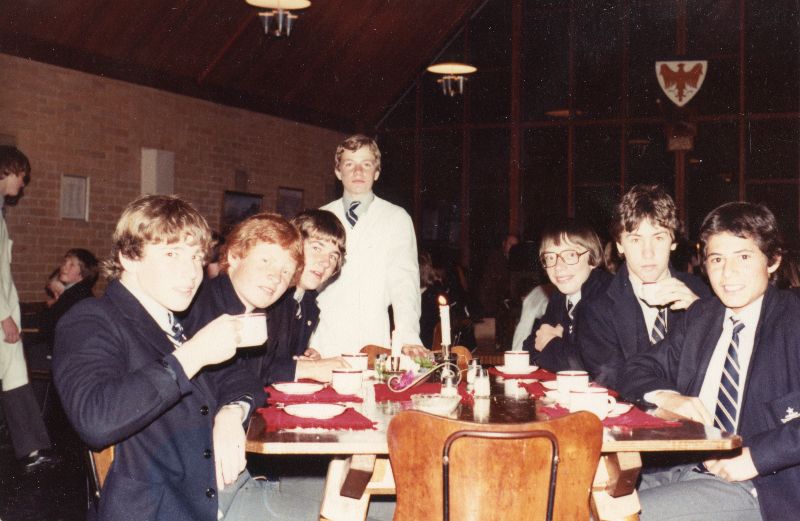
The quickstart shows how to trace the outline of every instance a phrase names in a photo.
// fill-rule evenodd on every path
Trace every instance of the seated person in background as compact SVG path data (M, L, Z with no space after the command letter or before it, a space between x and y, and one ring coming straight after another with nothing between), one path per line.
M229 234L220 255L220 273L216 278L205 281L185 320L187 334L192 335L223 314L235 315L253 312L263 312L278 301L303 272L304 261L301 235L297 229L277 214L262 213L250 217L238 224ZM311 378L320 381L329 381L332 369L346 366L345 362L338 358L319 360L288 360L289 368L283 367L282 362L276 360L275 343L268 340L263 347L243 350L239 357L262 384L287 379ZM277 333L273 329L269 334Z
M54 339L56 325L60 318L74 305L82 300L93 296L92 290L98 278L98 260L89 250L78 248L67 250L64 260L59 270L58 281L63 284L64 290L52 306L43 311L39 324L39 339L47 345L52 347Z
M53 367L54 381L71 424L91 449L99 450L115 444L115 456L99 499L98 520L142 519L170 521L200 521L266 519L312 519L307 498L290 504L282 494L251 478L245 470L245 426L252 410L265 399L258 383L246 369L236 363L212 372L202 370L235 357L241 323L229 316L220 316L187 340L173 313L187 309L202 279L204 256L210 245L210 230L204 218L189 204L174 196L150 195L130 203L123 212L114 232L112 256L104 267L110 282L102 299L87 299L74 306L57 325Z
M540 261L550 280L557 289L550 298L544 316L535 322L528 337L523 343L523 349L530 352L530 363L554 372L569 369L584 369L575 345L576 325L583 300L604 293L612 276L603 270L603 253L601 243L596 233L587 225L571 221L547 228L542 235L540 246Z
M52 272L48 278L44 290L48 297L46 303L47 307L51 307L58 299L64 290L64 285L60 281L60 266Z
M273 362L267 366L261 366L260 379L265 384L280 381L289 381L310 375L309 369L316 367L338 368L347 366L337 358L322 360L319 352L309 345L309 340L319 320L319 308L316 302L317 296L327 282L339 272L345 257L345 231L340 221L330 212L323 210L306 210L292 219L292 223L299 231L303 240L304 266L295 287L290 289L274 304L268 310L268 339L265 351L274 353ZM329 381L327 368L321 377Z
M615 389L619 386L626 360L635 354L649 350L665 336L672 322L696 299L710 295L708 287L699 279L687 273L674 271L670 267L670 253L675 247L675 239L680 228L673 199L659 185L636 185L625 194L615 208L611 232L619 253L624 259L606 291L587 300L582 310L581 318L577 325L577 342L584 366L594 380L607 387Z
M420 327L420 337L424 346L429 349L432 348L434 332L436 326L440 320L438 297L447 293L442 280L441 273L434 268L431 256L428 252L420 252L419 258L421 304Z
M780 236L774 216L764 205L738 202L718 206L706 218L700 230L706 270L716 296L693 303L656 348L629 359L620 391L628 398L649 402L678 414L743 437L742 451L720 454L699 464L692 463L643 476L639 492L643 521L680 519L773 520L797 519L800 508L800 332L800 302L788 291L776 289L770 282L781 263Z

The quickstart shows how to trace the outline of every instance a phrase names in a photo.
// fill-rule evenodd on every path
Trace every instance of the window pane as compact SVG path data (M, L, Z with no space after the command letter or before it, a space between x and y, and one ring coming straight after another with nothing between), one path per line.
M633 0L631 4L630 19L630 47L629 88L630 96L629 103L631 115L640 116L660 116L662 110L656 102L670 103L662 92L655 74L655 61L669 59L675 55L675 43L676 15L674 2L653 2L646 0Z
M674 187L674 155L666 150L664 130L662 125L633 125L628 130L626 186L644 183L657 183L669 188Z
M379 144L381 151L381 175L375 186L376 193L390 201L403 207L409 214L413 216L413 190L414 168L414 136L413 132L384 133L379 139Z
M781 229L788 233L792 233L797 230L798 222L798 187L794 184L748 184L746 197L749 202L762 203L769 207L775 215L780 225Z
M609 230L614 208L620 195L618 185L608 185L606 186L576 187L575 192L575 213L576 217L588 223L596 231L603 241L609 240L610 234Z
M460 205L462 161L462 132L459 130L427 131L422 134L422 212L421 235L424 239L457 245L460 219L459 209Z
M537 238L543 228L551 219L567 217L567 132L566 128L540 128L538 129L529 129L524 135L522 158L521 190L522 196L521 207L524 237L528 239Z
M747 134L748 167L746 172L747 178L770 179L796 179L800 170L800 122L795 119L777 119L765 121L750 121Z
M721 204L738 199L738 126L736 122L721 122L719 123L702 123L698 129L698 135L695 141L695 150L687 154L686 169L687 203L687 230L690 237L695 238L706 214Z
M508 131L500 129L482 129L470 131L470 180L469 187L470 210L469 215L471 266L481 266L489 252L497 246L499 238L503 237L508 233L509 211L508 184L510 135Z
M522 77L521 100L523 118L527 120L546 119L544 112L567 107L568 81L568 14L566 10L549 11L534 8L534 2L525 2L522 36L522 54L521 63Z
M619 2L607 0L591 3L588 7L580 3L576 13L575 30L575 107L583 112L584 116L604 118L613 116L619 112L621 104L622 58L622 42L621 38L623 14L623 8Z
M620 158L620 127L590 126L575 128L574 165L574 170L576 183L587 182L615 182L619 180Z

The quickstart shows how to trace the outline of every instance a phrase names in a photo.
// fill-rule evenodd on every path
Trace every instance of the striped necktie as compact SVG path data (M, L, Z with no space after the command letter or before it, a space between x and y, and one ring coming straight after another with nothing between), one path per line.
M745 327L743 323L731 317L733 325L732 336L723 368L714 419L714 425L722 430L732 433L736 433L739 393L739 368L738 352L739 332Z
M574 310L575 306L570 298L567 298L567 312L569 320L568 332L571 335L573 331L574 323Z
M185 340L183 327L180 323L174 316L172 313L169 313L169 322L171 333L168 333L168 336L173 343L178 346L182 345L183 341Z
M667 308L665 307L659 309L657 316L650 334L650 340L651 344L655 344L665 338L667 331Z
M346 213L346 219L353 228L358 220L358 215L356 214L356 210L361 203L358 201L353 201L350 205Z

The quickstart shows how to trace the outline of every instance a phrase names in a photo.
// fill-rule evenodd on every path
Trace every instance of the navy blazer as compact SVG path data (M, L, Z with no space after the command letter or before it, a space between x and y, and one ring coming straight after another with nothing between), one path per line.
M39 323L39 339L47 344L51 350L54 342L56 325L62 316L77 303L84 299L93 297L92 289L96 280L90 279L83 279L65 290L52 306L43 311Z
M292 357L302 355L309 346L309 340L319 321L320 310L316 302L317 291L305 291L299 303L294 299L295 288L289 288L281 298L268 309L268 332L267 351L274 353L271 364L259 367L259 375L263 383L268 384L275 382L294 380L297 362Z
M530 352L530 363L553 372L570 369L584 369L576 346L577 324L580 320L580 313L585 302L592 297L605 292L613 276L601 268L594 268L581 287L581 299L575 307L573 313L572 328L570 328L570 321L566 306L566 295L556 290L550 298L544 315L535 321L530 334L523 342L523 349ZM553 338L544 348L541 352L535 349L535 333L543 323L553 326L560 325L564 328L564 336L560 338Z
M248 386L251 376L236 366L215 376L204 371L189 380L173 354L174 347L164 332L137 300L118 280L112 280L102 298L83 300L71 309L57 325L53 364L54 380L68 418L84 442L95 451L116 444L114 461L107 476L100 499L98 516L100 520L216 521L218 509L212 439L213 421L218 410L226 404L243 399L251 401Z
M769 286L763 300L739 415L738 431L750 452L759 475L753 480L764 520L780 520L797 519L800 508L800 393L800 301L790 292ZM699 396L708 365L722 331L725 308L718 298L714 297L695 302L682 319L676 322L658 348L632 357L628 363L621 392L630 399L641 400L646 392L662 389L675 390L686 396Z
M607 288L606 292L588 299L582 310L582 315L577 327L578 350L584 366L594 380L607 387L617 389L627 359L637 353L649 350L651 345L643 313L630 281L627 266L623 263ZM711 296L710 290L701 279L687 273L670 270L672 276L684 283L700 298ZM668 310L668 328L685 312Z

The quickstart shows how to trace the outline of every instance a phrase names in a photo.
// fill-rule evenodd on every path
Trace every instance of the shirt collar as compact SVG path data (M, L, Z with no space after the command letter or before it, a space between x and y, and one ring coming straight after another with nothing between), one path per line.
M172 330L170 322L170 316L172 312L147 295L133 284L128 283L122 277L119 282L134 296L163 331L171 335Z
M736 314L730 309L726 307L725 318L725 323L729 325L731 317L743 323L745 327L752 331L754 331L758 323L760 316L763 299L763 295L746 306Z
M342 199L345 213L347 212L352 202L357 201L361 203L356 209L355 212L359 217L366 213L369 207L375 198L374 192L370 192L357 197L350 197L347 193L343 193Z

